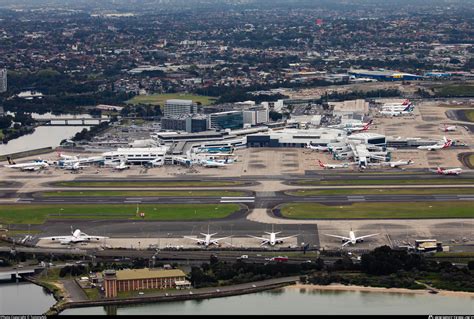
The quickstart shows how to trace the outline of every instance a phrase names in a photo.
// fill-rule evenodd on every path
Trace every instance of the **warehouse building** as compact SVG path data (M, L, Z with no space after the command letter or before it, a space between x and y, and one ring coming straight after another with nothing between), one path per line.
M149 289L159 289L176 288L176 281L181 282L185 281L186 274L181 269L153 269L145 268L143 269L111 270L104 271L104 282L105 296L108 298L112 298L117 297L117 292L133 291Z
M375 79L381 81L388 81L419 80L425 78L422 76L402 72L387 70L375 70L377 71L369 70L360 70L362 69L357 70L351 69L348 73L356 77L369 78Z

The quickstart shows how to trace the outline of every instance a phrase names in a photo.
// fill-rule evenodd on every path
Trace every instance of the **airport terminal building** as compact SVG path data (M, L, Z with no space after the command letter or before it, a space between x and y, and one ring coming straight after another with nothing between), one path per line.
M293 129L287 129L265 132L249 135L247 137L247 147L294 147L303 148L309 143L313 145L320 145L325 146L330 143L335 143L345 141L347 137L345 130L325 128L320 128L318 129L309 129L305 130Z

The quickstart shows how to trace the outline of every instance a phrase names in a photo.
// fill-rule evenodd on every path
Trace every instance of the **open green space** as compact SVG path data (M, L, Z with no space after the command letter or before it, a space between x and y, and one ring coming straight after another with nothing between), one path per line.
M367 189L313 189L286 191L285 193L292 196L313 196L336 195L376 195L380 194L393 195L423 195L454 194L474 194L474 188L431 188L427 189L417 188L389 188L391 189L383 188L371 188Z
M463 111L465 115L468 120L468 121L473 122L474 122L474 110L465 110Z
M470 97L474 96L474 85L468 85L466 84L462 85L454 84L452 85L447 85L436 88L435 89L436 95L438 96L449 97L453 96L454 97Z
M230 191L208 190L182 190L174 191L176 190L166 191L130 191L126 190L122 191L98 190L92 190L88 191L54 191L37 193L43 197L135 197L139 196L148 197L212 197L235 196L245 196L247 192L239 191Z
M369 203L355 203L348 205L336 205L332 206L315 203L290 203L284 204L280 207L282 216L287 218L302 219L360 219L401 218L474 218L474 210L471 202L461 202L448 201L444 202L391 202Z
M48 219L89 219L93 220L116 219L120 219L135 220L139 219L150 220L201 220L225 218L240 209L239 204L143 204L139 206L139 212L146 213L144 218L137 215L137 205L131 204L75 204L41 205L28 204L24 205L0 205L0 224L42 224Z
M474 154L473 154L469 155L469 156L468 160L471 166L474 167Z
M473 258L474 260L474 252L435 252L432 257L439 258Z
M136 104L142 104L161 105L163 106L168 99L178 99L191 100L196 103L199 102L203 105L209 105L213 103L216 99L212 97L199 95L190 94L182 93L171 93L167 94L161 94L143 95L139 95L134 97L125 103L136 105Z
M245 182L241 181L203 181L201 180L191 181L125 181L113 180L115 181L68 181L58 182L53 184L54 186L65 187L214 187L237 186L242 186L246 184Z
M296 185L313 186L317 186L332 185L336 186L343 185L432 185L434 184L439 185L450 184L448 185L457 184L474 184L474 179L464 179L453 176L453 178L425 179L375 179L371 180L359 179L331 180L299 180L292 183Z

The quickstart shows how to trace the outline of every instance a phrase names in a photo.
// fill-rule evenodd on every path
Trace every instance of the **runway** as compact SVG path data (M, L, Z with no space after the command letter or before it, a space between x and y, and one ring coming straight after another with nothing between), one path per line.
M469 173L463 176L450 176L426 175L426 171L421 170L416 172L399 172L390 174L344 173L338 177L339 172L307 172L305 176L251 176L245 178L245 186L207 187L156 187L151 188L123 187L59 187L46 183L37 189L23 188L19 182L3 187L0 191L1 203L22 205L47 204L51 205L72 204L203 204L236 203L247 205L250 214L235 214L224 219L208 221L175 221L105 220L74 220L48 219L43 225L32 225L31 229L41 232L35 238L46 236L69 235L71 226L80 229L90 235L104 236L134 240L141 238L159 239L178 238L185 236L196 236L200 233L206 233L209 225L211 233L218 233L215 237L236 236L234 237L261 236L270 231L273 223L276 231L282 232L279 236L285 237L298 234L297 244L308 243L313 247L340 248L340 241L321 235L326 233L345 235L354 226L361 235L377 232L383 234L367 243L358 244L356 248L365 249L386 244L399 244L408 239L412 241L418 238L436 238L448 243L453 240L462 241L463 236L473 240L472 220L399 220L395 221L383 220L362 220L358 221L346 220L333 221L315 220L290 220L270 218L249 219L250 215L257 211L267 214L269 210L280 204L287 203L320 203L330 205L337 205L361 202L407 202L474 201L474 194L411 194L407 195L391 194L373 194L373 189L382 188L376 185L318 186L290 185L297 180L306 179L322 181L333 180L339 183L345 179L357 180L364 179L383 180L412 179L421 179L432 180L440 178L446 181L445 185L400 185L394 184L383 188L415 188L474 187L472 184L455 185L450 181L458 179L468 179L474 176ZM40 196L39 191L63 191L98 190L102 191L107 189L124 190L177 190L182 191L203 189L212 190L244 191L245 196L208 197L196 196L92 196L46 197ZM352 195L293 196L286 194L284 190L313 189L332 189L346 188L371 189L370 194ZM83 181L134 181L122 177L115 179L75 179ZM10 225L10 229L25 230L26 225ZM196 177L179 179L195 181ZM147 179L147 181L163 181L163 179Z
M343 203L348 204L358 202L405 202L436 201L474 201L474 194L466 194L410 195L397 195L383 194L361 195L334 195L312 196L292 196L288 195L283 192L257 192L247 196L207 197L165 196L161 197L149 196L138 197L100 196L89 196L81 197L77 196L65 197L42 197L38 196L34 193L27 193L22 195L16 199L16 203L29 204L27 203L38 204L114 204L120 203L127 204L205 204L228 203L244 203L250 207L267 208L272 208L279 204L287 202L303 203L305 202L310 203L339 204Z

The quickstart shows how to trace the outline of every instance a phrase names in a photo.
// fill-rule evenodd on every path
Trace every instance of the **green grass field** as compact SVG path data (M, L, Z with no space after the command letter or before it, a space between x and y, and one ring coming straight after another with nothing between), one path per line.
M474 122L474 110L464 110L464 113L467 118L470 122Z
M42 197L98 197L102 196L107 197L136 197L140 196L149 197L212 197L235 196L245 196L247 192L237 191L228 191L200 190L194 191L182 190L174 191L176 190L166 191L120 191L97 190L92 190L88 191L54 191L37 193Z
M203 181L197 180L195 181L72 181L58 182L53 184L54 186L65 187L214 187L237 186L242 186L246 183L242 181Z
M162 94L142 95L136 96L126 102L126 103L135 105L138 104L144 104L159 105L163 106L166 100L171 99L178 99L193 100L193 102L199 102L203 105L209 105L213 103L216 99L212 97L199 95L180 93L171 93L167 94Z
M472 167L474 167L474 154L470 154L472 155L469 155L469 162Z
M332 185L336 186L343 185L430 185L437 184L435 185L454 184L474 184L474 179L463 179L454 177L447 179L448 178L432 179L399 179L371 180L357 179L335 180L325 180L321 181L317 180L299 180L292 183L296 185L313 186L319 186Z
M474 218L474 210L471 202L385 202L381 203L354 203L351 205L344 205L330 206L317 203L289 203L281 206L281 215L287 218L302 219L310 218L317 219L358 219L365 218L369 219L394 218Z
M136 215L137 206L133 204L87 204L35 205L30 204L26 205L0 205L0 224L42 224L48 219L89 219L93 220L116 219L136 220L142 218ZM225 218L240 209L239 204L143 204L139 206L139 211L145 213L145 220L201 220Z
M314 189L287 191L284 193L293 196L313 196L336 195L376 195L380 194L395 195L423 195L454 194L474 194L474 188L452 188L414 189L405 188L393 189L382 189L372 188L370 189L328 189L322 190Z
M453 96L466 97L470 97L474 96L474 85L447 85L441 87L435 88L435 89L437 96L448 96L446 97Z

